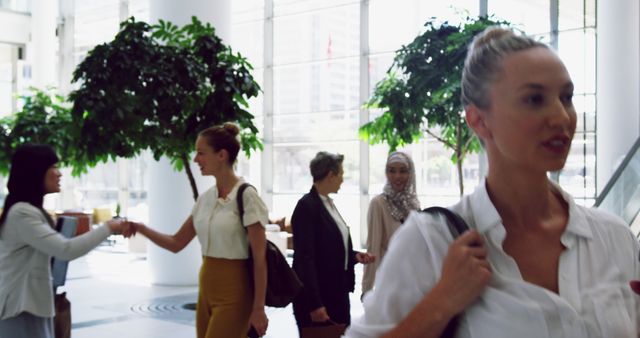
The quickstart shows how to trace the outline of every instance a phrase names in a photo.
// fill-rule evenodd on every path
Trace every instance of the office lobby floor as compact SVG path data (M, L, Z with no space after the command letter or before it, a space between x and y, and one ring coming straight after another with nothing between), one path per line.
M72 338L195 338L195 321L194 310L184 309L183 304L196 303L197 287L176 287L152 285L146 255L128 253L123 243L117 243L112 246L101 246L84 257L71 262L69 266L67 284L58 291L66 291L72 307ZM283 309L267 308L269 327L266 338L294 338L298 336L291 306ZM360 292L351 293L352 317L358 317L363 311L359 300ZM362 266L356 265L356 290L360 290Z

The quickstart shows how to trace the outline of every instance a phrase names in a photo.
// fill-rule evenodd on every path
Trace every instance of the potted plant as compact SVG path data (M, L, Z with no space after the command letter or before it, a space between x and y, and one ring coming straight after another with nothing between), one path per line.
M86 170L86 163L75 162L75 139L68 129L72 119L70 111L70 105L63 96L56 94L53 88L44 89L30 88L29 93L20 97L23 102L22 110L14 114L0 119L0 174L7 176L9 172L12 155L17 146L23 143L41 143L51 145L59 155L63 165L73 167L76 174Z
M460 196L464 193L462 166L465 156L480 150L480 144L464 121L463 108L460 99L460 80L468 45L476 34L493 25L507 25L505 21L497 21L487 17L467 18L461 25L452 25L446 22L440 24L435 19L425 22L426 29L409 44L396 51L394 61L385 78L376 84L373 95L365 105L367 108L382 109L382 115L360 127L360 136L373 144L386 142L392 150L421 139L425 133L432 136L453 152L451 159L457 166Z
M247 111L249 99L258 95L261 90L251 74L252 67L245 58L223 43L210 24L203 24L194 16L190 24L180 27L162 20L155 26L131 18L122 23L119 32L112 41L96 46L74 71L73 81L81 85L69 95L73 105L71 110L73 134L83 141L78 144L77 154L83 162L94 163L117 157L132 157L149 148L156 160L165 155L177 170L185 169L195 200L199 194L188 163L198 132L207 127L227 121L234 121L240 126L242 147L248 155L251 150L263 148L257 136L258 131L253 122L253 115Z

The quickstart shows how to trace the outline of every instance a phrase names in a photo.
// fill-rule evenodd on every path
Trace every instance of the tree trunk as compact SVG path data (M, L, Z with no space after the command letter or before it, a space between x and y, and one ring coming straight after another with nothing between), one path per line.
M183 163L183 167L184 167L187 174L192 191L193 195L194 201L196 201L199 195L195 180L192 172L190 167L189 160L186 154L182 153L180 157Z
M458 174L459 186L459 190L460 196L463 196L464 191L463 174L462 167L464 154L462 153L464 149L464 144L462 144L462 130L464 121L458 120L456 128L456 162Z
M458 151L457 160L457 167L459 183L459 190L460 196L463 196L464 191L463 178L462 163L463 165L462 157L460 153Z

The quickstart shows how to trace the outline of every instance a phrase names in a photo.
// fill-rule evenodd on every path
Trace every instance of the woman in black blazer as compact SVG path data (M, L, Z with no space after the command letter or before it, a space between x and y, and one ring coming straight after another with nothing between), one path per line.
M373 255L354 251L352 245L348 227L328 195L338 191L343 181L343 155L319 152L310 163L310 169L314 182L310 192L304 195L298 202L293 213L291 221L293 230L294 249L293 268L304 284L303 289L293 301L294 314L299 329L330 321L350 325L350 311L349 292L353 292L355 283L354 266L357 263L369 264L376 259Z

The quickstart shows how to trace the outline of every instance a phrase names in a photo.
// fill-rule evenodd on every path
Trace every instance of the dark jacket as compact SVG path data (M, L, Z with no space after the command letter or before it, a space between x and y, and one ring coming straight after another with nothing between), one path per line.
M329 303L354 290L355 281L354 266L356 262L350 235L348 239L348 262L346 271L344 267L345 252L343 239L337 224L325 207L316 189L312 187L311 191L303 196L298 202L293 213L291 221L293 232L294 249L293 268L303 283L304 287L294 301L295 312L308 313Z

